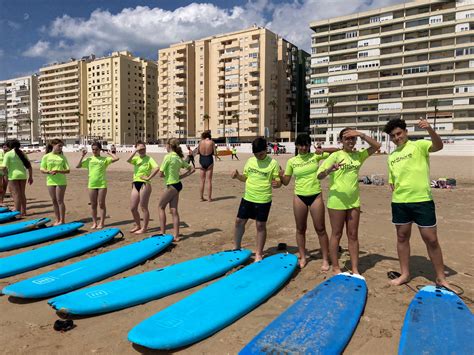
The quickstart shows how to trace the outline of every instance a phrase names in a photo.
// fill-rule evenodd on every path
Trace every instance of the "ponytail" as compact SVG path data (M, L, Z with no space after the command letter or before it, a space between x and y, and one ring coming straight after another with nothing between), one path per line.
M12 140L8 142L9 149L14 149L15 152L22 162L24 166L26 169L30 169L31 168L31 164L29 160L24 153L20 150L20 146L21 146L19 141L15 139Z
M173 138L170 138L167 143L176 154L182 158L184 158L184 155L177 139Z

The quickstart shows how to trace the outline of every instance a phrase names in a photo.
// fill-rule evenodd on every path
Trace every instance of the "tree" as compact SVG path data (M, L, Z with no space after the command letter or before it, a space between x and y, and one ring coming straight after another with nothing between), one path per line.
M203 116L204 121L205 125L204 123L204 129L205 131L209 130L209 123L210 117L206 112Z
M273 132L274 140L276 140L277 121L276 113L278 104L275 98L273 98L268 104L272 107L273 111Z
M41 125L43 132L43 143L46 144L46 128L48 124L48 122L46 121L41 121L40 125Z
M234 113L232 117L233 119L237 120L237 136L239 143L240 141L240 124L239 115L238 113Z
M428 102L429 106L434 106L434 118L433 129L436 130L436 122L438 110L439 100L437 99L433 99Z
M334 107L337 103L336 101L330 98L329 98L326 104L326 107L331 109L331 132L333 131L334 117Z

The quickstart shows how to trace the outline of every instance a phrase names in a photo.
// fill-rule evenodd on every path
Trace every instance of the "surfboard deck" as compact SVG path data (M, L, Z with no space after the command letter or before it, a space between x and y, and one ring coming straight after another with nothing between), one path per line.
M106 229L90 233L42 247L2 258L0 258L0 278L3 278L39 268L40 267L55 263L83 253L96 248L113 239L121 231L117 228Z
M162 236L153 236L83 260L71 264L10 285L2 289L2 294L23 298L43 298L71 291L73 290L101 280L135 266L154 256L170 245L173 240L173 236L169 235Z
M39 218L41 219L36 219L5 225L0 226L0 237L8 236L9 235L16 234L32 230L44 226L51 221L49 218Z
M48 241L61 237L74 232L85 225L84 223L78 222L72 222L61 225L54 226L22 233L7 236L0 238L0 251L7 251Z
M425 286L417 293L411 302L407 310L403 326L401 332L401 336L399 346L399 354L472 354L474 347L474 317L471 311L465 304L455 293L440 287L434 286Z
M10 211L8 207L0 207L0 213L2 213Z
M241 250L225 251L209 255L136 275L71 292L51 299L48 303L63 314L86 315L109 312L148 302L198 285L220 276L231 269L247 261L251 254L250 250L242 249Z
M291 254L277 254L250 265L216 282L168 307L140 323L129 332L128 339L133 343L153 349L171 349L189 345L205 338L224 328L255 308L279 289L291 276L296 266L297 258Z
M341 273L326 280L307 293L272 322L242 349L239 354L341 354L356 328L366 303L367 289L365 279L359 275L351 275L347 273Z
M0 213L0 223L7 222L11 222L14 218L20 214L20 212L18 211L12 211L8 212Z

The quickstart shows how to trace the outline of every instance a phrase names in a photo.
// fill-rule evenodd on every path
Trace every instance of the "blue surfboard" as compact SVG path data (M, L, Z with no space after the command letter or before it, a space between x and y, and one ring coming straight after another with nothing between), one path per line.
M85 225L80 222L72 222L65 224L31 231L12 235L0 238L0 251L6 251L15 249L31 245L37 244L57 238L74 232Z
M407 311L401 333L399 348L399 354L472 354L474 350L474 317L470 310L456 294L443 288L435 286L425 286L416 294L409 306Z
M8 207L0 207L0 213L2 213L10 211Z
M365 280L362 276L343 273L334 276L319 285L307 293L271 323L248 344L243 348L239 354L263 354L267 353L284 354L341 354L351 337L358 323L366 303L367 289Z
M109 312L148 302L198 285L220 276L235 267L247 261L251 254L250 250L242 249L243 250L225 251L209 255L177 264L132 276L71 292L54 298L47 303L63 314L86 315Z
M21 213L18 211L12 211L8 212L0 213L0 222L7 222L13 219L18 215Z
M291 254L280 254L271 256L244 268L216 282L168 307L140 323L129 332L128 339L133 343L153 349L171 349L189 345L205 338L224 328L255 308L267 299L281 287L291 276L296 266L297 258Z
M42 247L3 258L0 258L0 278L3 278L36 269L43 266L67 259L98 247L113 239L121 231L116 228L110 228L90 233Z
M171 244L174 236L168 235L162 236L152 236L141 241L124 246L80 261L28 279L9 285L2 290L2 294L23 298L43 298L67 292L106 278L133 267L140 263L157 254Z
M36 219L25 221L15 223L6 225L0 226L0 238L5 236L24 232L33 230L37 228L41 227L50 222L50 218L39 218L41 219Z

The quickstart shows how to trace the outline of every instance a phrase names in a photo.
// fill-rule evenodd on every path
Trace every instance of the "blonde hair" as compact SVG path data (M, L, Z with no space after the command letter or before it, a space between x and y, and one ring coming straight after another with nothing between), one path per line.
M184 155L180 146L180 144L178 140L174 138L172 138L168 140L167 143L174 152L178 154L181 158L184 158Z

